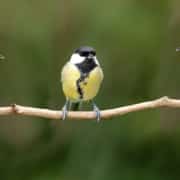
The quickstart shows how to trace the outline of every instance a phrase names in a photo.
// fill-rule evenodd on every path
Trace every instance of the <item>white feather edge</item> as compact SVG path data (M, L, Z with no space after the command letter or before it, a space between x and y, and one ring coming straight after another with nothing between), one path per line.
M86 58L81 56L77 53L74 53L71 57L69 62L73 64L77 64L82 63L85 59ZM97 56L94 56L94 60L97 65L100 65L96 57Z
M70 63L75 64L82 63L85 59L85 58L76 53L72 55L70 59Z

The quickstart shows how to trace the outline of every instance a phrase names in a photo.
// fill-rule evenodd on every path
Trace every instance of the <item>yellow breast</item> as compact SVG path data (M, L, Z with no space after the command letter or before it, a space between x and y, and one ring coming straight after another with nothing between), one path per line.
M85 101L93 99L97 94L99 90L101 83L103 79L103 74L101 69L98 65L97 67L93 69L85 79L80 84L80 86L83 92L83 100Z
M77 81L80 79L81 75L81 74L77 67L74 65L70 63L67 63L64 67L61 74L61 79L62 83L63 91L66 97L67 98L72 101L85 101L93 99L97 94L99 90L101 83L103 79L103 73L100 67L98 66L91 71L83 80L79 82L79 85L82 91L82 99L80 99L80 95L78 91Z

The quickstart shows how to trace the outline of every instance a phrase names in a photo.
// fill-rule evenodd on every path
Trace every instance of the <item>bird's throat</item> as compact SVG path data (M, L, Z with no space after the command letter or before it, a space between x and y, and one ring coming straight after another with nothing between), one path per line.
M88 73L94 69L97 65L94 60L95 59L89 59L87 58L81 63L76 64L76 65L81 72L82 73L88 74Z

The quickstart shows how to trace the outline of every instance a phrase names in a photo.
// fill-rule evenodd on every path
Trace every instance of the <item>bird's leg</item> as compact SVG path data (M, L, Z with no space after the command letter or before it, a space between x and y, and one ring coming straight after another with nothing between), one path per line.
M93 102L92 100L93 110L96 114L96 121L99 122L100 122L101 116L99 108L98 108L94 102L94 100Z
M70 102L67 98L66 101L62 109L62 120L65 120L67 116L68 111L68 107Z

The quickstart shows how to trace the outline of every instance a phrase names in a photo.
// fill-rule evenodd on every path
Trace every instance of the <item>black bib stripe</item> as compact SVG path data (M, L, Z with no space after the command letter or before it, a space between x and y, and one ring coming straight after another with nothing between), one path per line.
M89 74L97 65L94 61L94 59L90 59L86 58L82 63L76 64L76 65L80 71L81 73L81 74L80 78L76 81L77 89L78 92L80 96L80 99L83 99L83 91L81 87L80 88L80 83L84 81L88 76Z

